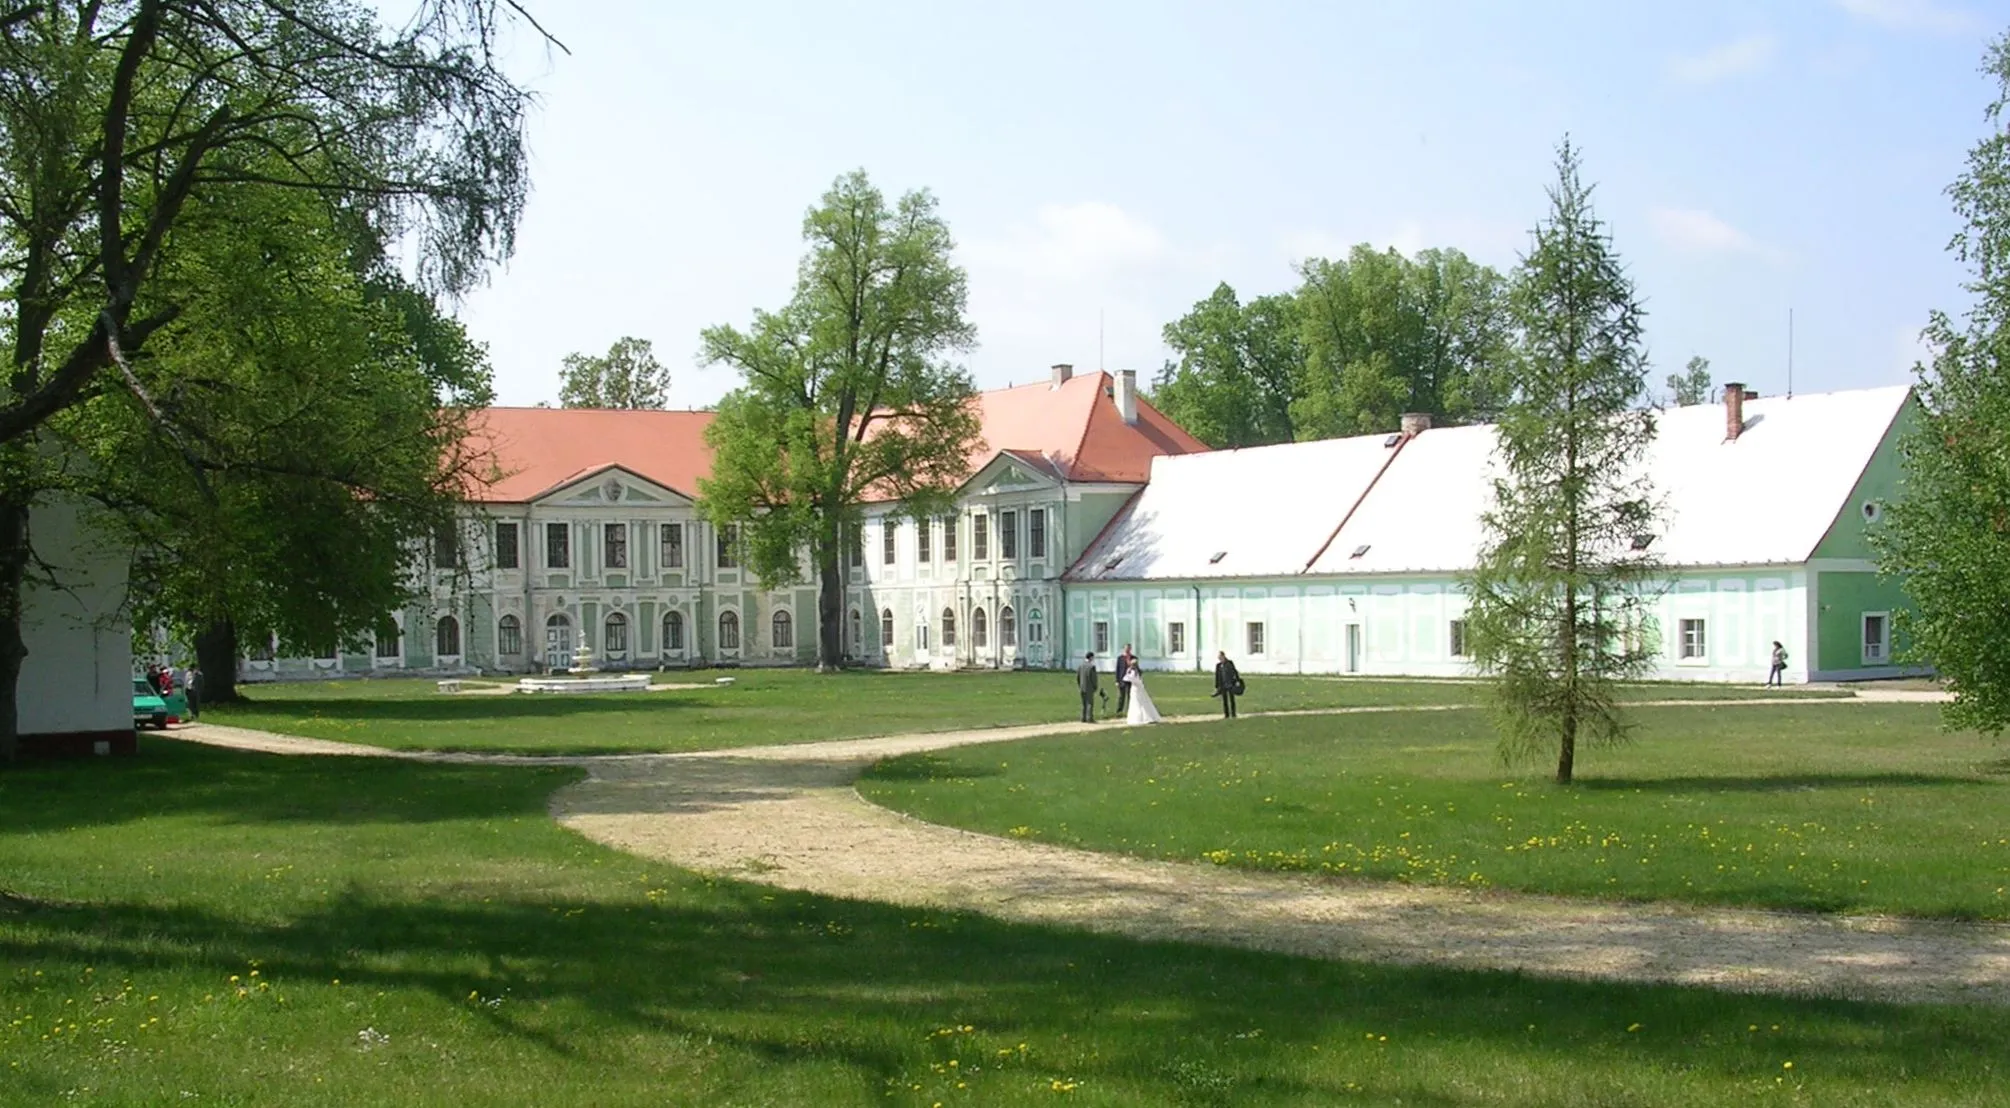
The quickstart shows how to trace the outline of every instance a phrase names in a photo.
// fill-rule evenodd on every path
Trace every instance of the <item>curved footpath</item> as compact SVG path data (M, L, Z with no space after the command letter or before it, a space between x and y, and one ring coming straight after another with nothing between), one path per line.
M429 761L583 765L590 777L553 796L553 817L597 842L689 869L792 889L1153 939L1208 943L1323 958L1513 970L1559 977L1684 983L1732 990L1803 993L1888 1001L2010 1004L2010 926L1606 902L1237 871L1199 864L1149 861L987 836L917 821L864 802L852 785L867 764L897 754L1097 729L1077 722L682 754L551 757L403 752L210 725L185 727L177 738L272 753L361 755ZM1859 702L1928 699L1933 694L1859 695ZM1330 713L1432 709L1355 708ZM1740 702L1754 704L1808 703L1805 699Z

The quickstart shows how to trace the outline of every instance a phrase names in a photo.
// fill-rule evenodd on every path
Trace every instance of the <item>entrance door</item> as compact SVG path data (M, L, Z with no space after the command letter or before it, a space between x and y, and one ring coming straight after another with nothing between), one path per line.
M560 671L569 669L573 663L574 650L572 632L569 620L564 615L554 615L547 621L544 660L547 670Z
M1361 624L1349 622L1346 626L1345 637L1345 673L1360 673L1361 655Z

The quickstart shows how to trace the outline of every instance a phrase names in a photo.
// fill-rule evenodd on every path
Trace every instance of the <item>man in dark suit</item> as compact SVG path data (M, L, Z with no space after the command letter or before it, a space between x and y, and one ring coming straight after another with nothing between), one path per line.
M1125 679L1130 670L1135 667L1135 659L1132 653L1131 644L1127 643L1116 659L1114 677L1119 693L1117 712L1121 716L1127 713L1130 693L1130 685Z
M1098 675L1094 660L1094 653L1086 653L1084 660L1077 669L1078 686L1081 695L1082 713L1081 720L1085 723L1094 723L1094 701L1098 684Z
M1237 715L1235 699L1242 686L1242 681L1234 664L1227 657L1224 651L1218 651L1218 659L1215 669L1215 695L1221 698L1224 711L1224 718L1233 718Z

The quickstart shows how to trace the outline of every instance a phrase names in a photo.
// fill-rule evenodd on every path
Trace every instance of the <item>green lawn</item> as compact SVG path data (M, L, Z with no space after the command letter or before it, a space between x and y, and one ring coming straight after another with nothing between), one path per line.
M829 675L792 670L734 670L734 685L653 693L562 696L438 694L432 681L406 679L298 683L244 687L247 703L210 707L206 721L399 749L560 753L693 750L1078 719L1079 703L1072 673L912 673L860 671ZM1459 704L1475 702L1480 688L1471 683L1263 676L1253 679L1244 710L1261 711L1387 704ZM1154 700L1167 715L1216 712L1211 675L1156 674L1150 679ZM1629 697L1750 697L1764 692L1750 687L1643 685L1627 690ZM711 681L719 671L665 675L664 682ZM1826 691L1800 690L1798 695L1837 695Z
M885 762L860 783L866 797L926 820L1088 848L1247 867L1557 893L1819 910L2006 919L2010 910L2010 748L1979 736L1941 732L1935 705L1814 705L1637 709L1638 736L1624 747L1580 751L1577 786L1560 789L1547 781L1547 767L1510 773L1493 756L1493 734L1481 712L1463 711L1264 719L1140 729L957 750Z
M1883 1006L1538 980L1512 975L1344 965L1197 947L1144 944L708 881L592 845L551 823L544 806L570 770L272 757L187 746L145 736L140 757L0 770L0 1104L613 1105L1420 1105L1963 1105L2001 1104L2010 1025L1989 1008ZM1165 728L1158 742L1204 741L1204 732ZM1247 728L1236 741L1273 745Z

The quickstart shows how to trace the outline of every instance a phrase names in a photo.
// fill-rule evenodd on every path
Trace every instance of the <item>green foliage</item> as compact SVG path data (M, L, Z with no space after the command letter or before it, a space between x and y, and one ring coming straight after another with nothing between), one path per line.
M1579 155L1566 139L1560 148L1549 217L1534 230L1532 247L1516 271L1512 300L1519 340L1511 388L1498 420L1493 504L1483 516L1486 540L1469 581L1468 635L1476 665L1492 682L1503 757L1513 760L1556 754L1558 782L1569 783L1581 730L1594 741L1617 741L1625 731L1613 694L1618 682L1650 668L1656 636L1645 626L1649 586L1659 575L1651 550L1656 505L1638 465L1655 432L1654 414L1646 408L1640 306L1579 174Z
M1224 283L1185 316L1164 327L1164 342L1180 356L1177 362L1167 363L1155 383L1151 401L1184 429L1215 448L1233 448L1291 441L1295 438L1290 411L1295 378L1303 361L1297 300L1288 295L1263 296L1243 306L1230 286Z
M669 371L655 358L650 340L624 336L614 342L605 356L598 357L573 353L564 356L561 374L561 406L567 408L660 409L666 406L670 380Z
M841 560L846 528L856 528L866 499L900 500L902 511L918 519L944 515L968 472L968 457L980 440L971 379L947 357L975 345L975 328L965 319L967 292L965 272L952 261L954 243L930 193L910 192L891 208L862 170L840 177L803 222L806 247L793 297L779 312L758 311L747 330L721 325L703 332L701 359L738 369L744 383L723 400L706 436L714 451L712 475L700 481L703 512L716 524L741 522L750 568L769 586L800 580L805 549L820 586L819 664L827 669L841 662Z
M1898 613L1907 660L1933 665L1955 696L1945 711L1949 725L2002 733L2010 718L2010 571L2010 456L2004 449L2006 427L2010 427L2010 125L2010 35L1991 45L1985 69L1998 83L1997 97L1985 112L1991 133L1970 151L1967 169L1948 190L1966 226L1950 248L1970 269L1971 308L1960 324L1941 311L1933 313L1924 335L1935 352L1930 366L1920 367L1917 393L1924 408L1903 443L1905 496L1887 510L1884 525L1870 531L1885 572L1901 575L1916 610Z
M1689 359L1683 372L1667 375L1666 382L1672 404L1679 407L1699 405L1709 402L1712 386L1709 360L1699 355Z

